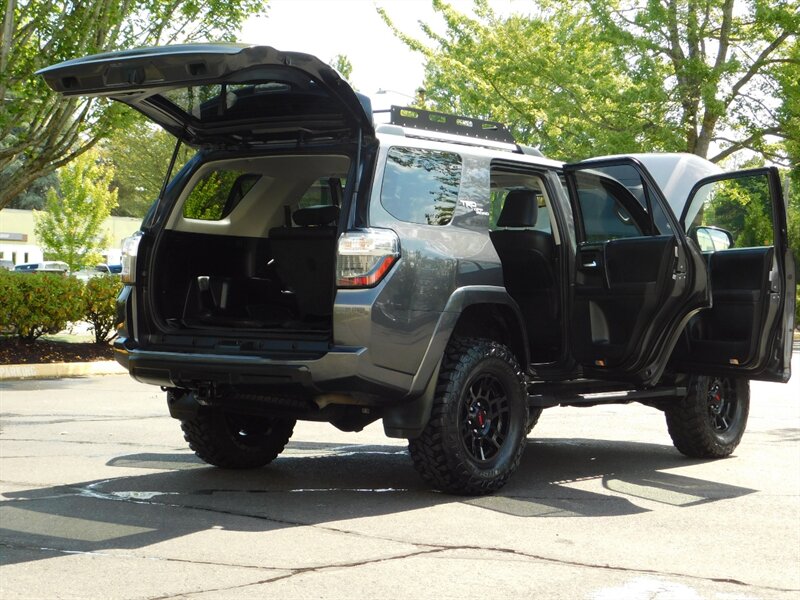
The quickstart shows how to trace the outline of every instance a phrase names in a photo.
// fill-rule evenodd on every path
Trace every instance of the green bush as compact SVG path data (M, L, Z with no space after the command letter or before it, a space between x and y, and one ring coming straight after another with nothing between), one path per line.
M0 310L0 331L13 333L24 341L32 341L44 334L51 334L63 330L69 322L80 321L83 317L83 284L75 278L53 273L19 273L0 270L0 298L2 298L2 310Z
M115 275L104 275L90 278L86 284L84 292L84 320L90 323L94 333L96 343L102 343L113 337L116 333L114 329L116 312L116 299L123 286L119 277Z

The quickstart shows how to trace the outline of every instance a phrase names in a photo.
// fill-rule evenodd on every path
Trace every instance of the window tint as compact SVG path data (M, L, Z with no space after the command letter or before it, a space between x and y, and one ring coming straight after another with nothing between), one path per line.
M259 179L261 175L233 170L215 170L204 175L191 191L183 206L183 216L187 218L205 220L219 220L229 215L240 201L252 188Z
M304 208L312 206L329 205L340 205L344 183L339 177L333 177L329 178L325 177L314 182L303 194L299 202L299 208Z
M645 214L641 206L625 188L590 174L579 174L576 181L578 196L586 241L591 242L598 242L615 239L642 236L646 225L642 222ZM636 216L631 212L640 212ZM627 195L627 202L623 197Z
M455 209L452 221L453 226L469 229L481 232L486 232L489 226L490 209L491 207L489 194L490 176L489 161L485 158L466 155L461 157L463 161L462 168L458 204Z
M324 103L324 95L304 94L297 93L289 83L278 81L261 81L241 84L216 84L192 86L164 91L161 95L181 110L202 122L214 122L256 118L264 114L303 114L303 110L316 109L317 113L325 114Z
M635 212L634 217L638 217L638 224L644 233L649 233L667 235L673 233L673 228L664 210L651 189L643 179L639 170L630 164L621 164L602 167L593 168L592 172L604 175L609 178L627 192L626 194L619 190L617 196L621 194L632 200L635 199L638 206L630 206L630 211Z
M452 219L458 200L461 175L461 157L455 153L400 147L392 147L388 153L381 191L381 203L388 212L400 220L415 223L435 225L448 225Z

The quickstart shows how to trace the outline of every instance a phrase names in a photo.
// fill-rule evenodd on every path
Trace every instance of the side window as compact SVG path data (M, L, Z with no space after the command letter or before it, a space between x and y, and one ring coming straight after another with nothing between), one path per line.
M214 221L223 219L230 214L246 194L250 191L261 176L257 174L233 170L220 170L212 171L203 176L190 192L183 205L183 214L185 218Z
M764 173L746 175L710 182L699 188L690 205L685 221L689 223L688 232L704 252L733 248L773 246L773 209L768 178Z
M339 206L341 202L342 191L344 186L344 181L337 177L323 177L313 183L303 194L299 202L299 208L304 208L314 206L327 206L334 205Z
M532 202L537 206L536 219L535 223L530 223L523 225L526 228L549 233L551 232L551 224L549 216L549 211L543 195L540 190L526 187L515 187L506 189L492 190L491 194L493 206L497 207L494 216L492 226L493 228L499 226L498 221L505 205L506 198L513 192L517 192L524 191L529 193ZM523 223L518 225L522 227Z
M516 172L493 169L491 180L491 192L490 225L492 229L505 226L499 222L509 194L514 194L518 199L521 195L536 206L536 210L528 212L525 221L511 226L551 233L551 223L550 208L547 202L544 190L544 183L539 176L529 173ZM532 223L527 220L533 215L535 215L535 219ZM511 219L512 223L519 219L520 215ZM502 221L508 222L508 214Z
M610 186L608 192L616 197L617 202L624 201L628 208L622 210L627 210L636 221L643 234L655 234L670 235L674 233L673 228L662 206L654 196L653 192L643 179L639 170L630 164L619 164L591 169L594 174L605 176ZM620 235L616 237L631 237L624 235Z
M400 220L415 223L434 225L446 225L451 222L458 201L462 167L461 157L456 153L401 147L389 148L381 191L381 203L390 214Z
M644 235L647 228L646 213L637 200L622 186L609 179L592 174L580 173L576 179L576 185L585 238L586 242L599 242L622 238L639 237Z

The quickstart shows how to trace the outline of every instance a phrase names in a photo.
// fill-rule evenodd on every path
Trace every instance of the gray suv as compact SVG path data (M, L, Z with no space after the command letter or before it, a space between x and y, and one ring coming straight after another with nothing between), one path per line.
M175 176L170 163L163 191L136 235L125 241L116 358L136 380L164 387L171 416L180 420L188 444L204 461L225 468L256 468L270 462L285 448L297 419L329 422L344 431L356 431L381 418L387 436L407 438L414 465L431 486L451 493L478 494L500 489L518 466L528 434L545 407L638 401L664 411L675 447L688 456L723 457L734 451L746 427L750 379L789 380L796 272L787 246L785 207L776 169L767 168L729 173L696 156L656 154L608 157L565 165L522 146L498 123L408 108L393 108L387 122L376 126L368 98L354 92L332 68L309 55L253 46L191 45L124 51L67 61L40 71L50 86L64 95L105 96L132 106L198 152ZM758 236L745 225L760 217Z

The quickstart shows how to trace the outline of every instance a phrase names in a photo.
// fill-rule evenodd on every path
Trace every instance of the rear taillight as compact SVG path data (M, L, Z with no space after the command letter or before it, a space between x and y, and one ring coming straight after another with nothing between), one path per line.
M121 254L121 279L123 283L130 284L135 283L136 273L136 259L139 245L142 235L141 231L138 231L131 236L124 239L122 243Z
M371 287L377 284L388 272L400 256L400 246L399 239L393 231L384 229L365 229L360 231L347 232L341 235L338 242L337 263L337 286L344 288Z

